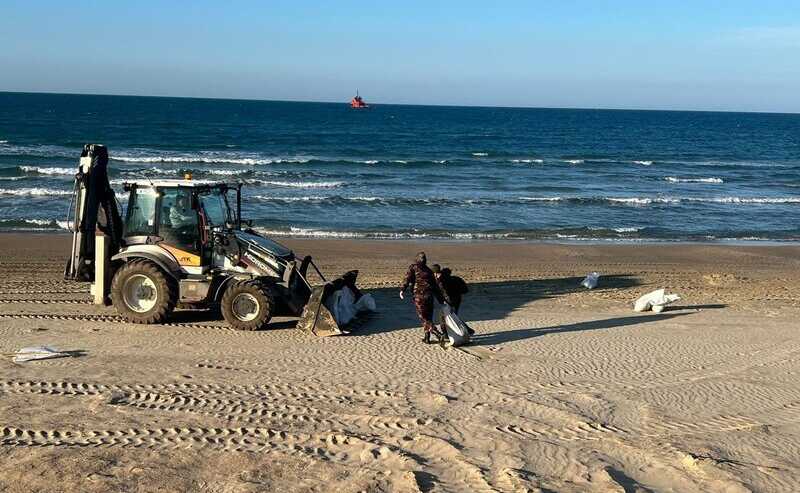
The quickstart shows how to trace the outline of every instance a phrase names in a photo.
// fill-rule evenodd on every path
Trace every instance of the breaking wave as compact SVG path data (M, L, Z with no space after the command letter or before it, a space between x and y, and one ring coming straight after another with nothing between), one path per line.
M663 178L667 181L673 183L703 183L720 184L725 183L723 179L715 177L705 178L681 178L670 176Z
M582 159L565 159L561 161L563 162L574 165L577 164L583 164L585 161Z
M475 232L425 231L341 231L291 227L287 229L277 229L257 228L258 232L271 236L278 236L308 238L355 239L376 239L395 240L418 239L441 239L464 240L520 240L527 239L522 235L512 232L493 233Z
M73 191L65 190L58 190L42 188L30 188L8 189L4 189L0 188L0 195L13 196L58 196L71 195Z
M57 230L69 230L69 226L66 221L46 219L2 219L0 222L0 229L23 230L34 231Z
M41 175L55 175L74 176L77 172L77 168L49 167L27 166L23 165L18 167L19 171L23 173Z
M326 205L368 204L390 206L447 206L460 207L522 204L529 203L580 205L618 205L641 206L656 204L665 204L672 205L686 203L733 204L744 205L781 205L800 204L800 197L755 198L737 197L721 197L703 198L681 197L536 197L455 199L447 198L424 198L332 195L324 196L277 196L253 195L253 199L268 203L304 203Z
M647 166L649 166L653 164L653 161L651 160L634 160L633 163L636 164Z
M247 183L259 185L292 188L336 188L344 186L345 182L340 181L320 182L298 182L274 181L255 179L246 180Z
M544 163L544 159L512 159L511 161L512 163L535 164L539 164Z
M144 156L117 154L113 154L109 156L111 160L124 162L139 163L184 163L207 164L224 164L247 165L251 166L287 163L306 163L311 160L308 158L272 158L250 157L234 157L209 153L203 153L201 154L169 155L157 156Z
M240 170L218 169L211 169L209 170L204 170L202 172L214 175L225 176L235 176L246 175L251 172L248 170Z

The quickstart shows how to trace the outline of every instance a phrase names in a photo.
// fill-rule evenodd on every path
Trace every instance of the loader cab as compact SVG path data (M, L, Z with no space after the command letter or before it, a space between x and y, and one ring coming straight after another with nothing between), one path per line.
M210 240L214 232L240 228L241 185L187 180L161 180L150 182L131 182L125 184L125 189L129 194L123 237L125 245L156 244L170 252L182 267L199 267L210 264L212 254Z

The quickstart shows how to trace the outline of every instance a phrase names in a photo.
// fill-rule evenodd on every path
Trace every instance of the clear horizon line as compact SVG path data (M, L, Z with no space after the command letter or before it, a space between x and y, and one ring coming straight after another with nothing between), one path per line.
M681 112L723 113L798 115L800 111L729 110L693 109L630 108L609 107L533 106L520 106L471 104L440 104L368 102L369 106L412 106L450 108L484 108L507 109L565 110L602 111ZM158 95L80 92L28 91L0 90L0 94L33 94L117 97L129 97L175 99L213 100L259 102L294 103L322 104L337 104L348 105L350 101L295 100L225 97L191 96Z

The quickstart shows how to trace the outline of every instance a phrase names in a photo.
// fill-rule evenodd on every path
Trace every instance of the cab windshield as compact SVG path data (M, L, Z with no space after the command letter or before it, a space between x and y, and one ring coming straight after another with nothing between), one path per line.
M230 208L227 199L225 191L221 189L212 189L198 193L200 203L205 216L206 220L210 226L224 226L228 223L235 222L235 214Z

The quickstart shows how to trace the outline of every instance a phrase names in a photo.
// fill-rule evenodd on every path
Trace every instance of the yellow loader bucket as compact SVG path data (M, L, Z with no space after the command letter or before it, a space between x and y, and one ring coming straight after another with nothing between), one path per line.
M324 304L327 286L319 286L314 288L297 324L297 328L321 337L339 335L343 333L336 321L333 315Z

